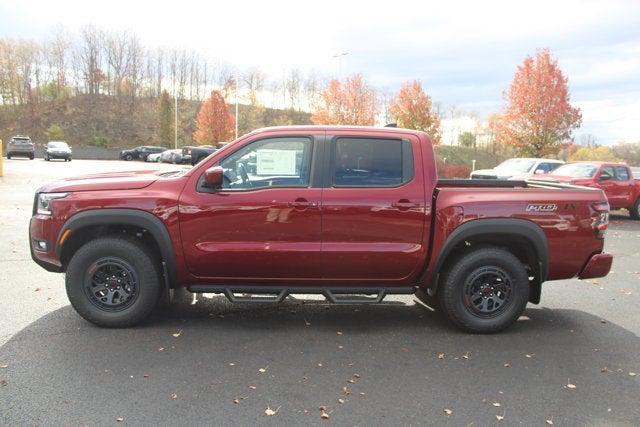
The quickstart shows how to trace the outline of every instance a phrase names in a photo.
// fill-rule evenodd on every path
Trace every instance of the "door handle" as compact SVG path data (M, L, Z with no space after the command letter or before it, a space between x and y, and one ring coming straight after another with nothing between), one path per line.
M416 208L420 207L420 204L411 202L406 199L402 199L398 201L391 204L392 207L402 210L408 210L406 209Z
M288 207L291 207L297 209L314 208L318 207L318 203L316 202L310 202L307 200L303 198L299 198L294 201L286 203Z

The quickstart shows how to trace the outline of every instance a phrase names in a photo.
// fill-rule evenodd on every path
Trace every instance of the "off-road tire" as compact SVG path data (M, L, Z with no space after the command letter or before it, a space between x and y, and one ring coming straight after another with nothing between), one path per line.
M523 312L528 302L530 289L527 271L519 259L507 250L493 247L484 247L465 254L456 259L444 273L442 281L439 285L437 295L441 311L454 325L465 332L485 334L498 332L508 327L516 321ZM506 280L500 279L500 283L510 283L509 297L493 314L487 313L477 313L473 303L474 298L469 296L468 290L473 288L469 283L475 283L479 284L485 281L484 276L479 276L486 271L496 271L505 276Z
M112 237L102 237L88 242L75 253L68 264L65 281L67 294L71 304L78 313L86 320L99 326L108 327L129 327L140 323L149 316L157 304L161 293L162 277L157 261L147 247L142 243L131 237L116 236ZM105 258L121 260L131 267L137 279L137 285L133 302L121 310L115 311L109 311L98 306L99 302L92 301L85 290L85 285L90 278L91 271L97 261Z
M635 220L640 220L640 198L638 198L634 204L632 208L629 209L630 215L631 218Z

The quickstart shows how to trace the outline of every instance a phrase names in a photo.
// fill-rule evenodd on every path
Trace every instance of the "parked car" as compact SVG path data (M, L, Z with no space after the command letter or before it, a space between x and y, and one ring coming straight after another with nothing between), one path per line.
M202 145L204 146L192 147L190 151L191 155L191 165L195 165L213 153L217 151L215 147L207 145Z
M545 174L549 173L564 163L563 161L551 159L533 158L513 158L504 161L494 168L490 169L478 170L471 172L470 178L475 179L526 179L536 175Z
M632 218L638 220L640 219L640 181L634 178L629 167L625 163L603 162L573 162L560 167L544 178L553 181L588 187L594 187L603 190L611 207L615 209L628 209Z
M44 155L44 160L47 161L54 159L62 159L66 161L72 161L72 150L66 142L62 141L51 141L47 144Z
M191 164L192 154L192 149L196 148L198 147L192 146L184 146L182 149L182 163L185 164Z
M133 149L123 150L121 151L119 156L121 160L128 160L126 161L134 160L138 160L147 161L148 154L157 153L161 153L167 149L165 147L153 146L141 146Z
M159 161L163 163L182 164L182 149L169 149L171 150L166 150L162 152Z
M549 280L603 277L609 272L613 257L603 251L609 206L602 190L549 182L462 180L438 180L432 143L425 133L408 129L363 127L302 126L267 128L246 135L191 169L173 172L116 172L62 180L43 186L36 192L28 240L34 261L49 271L66 272L66 290L72 306L86 320L105 327L133 326L149 316L159 299L183 288L191 292L222 293L233 302L280 302L292 293L319 293L332 303L381 302L387 294L413 294L436 309L465 332L488 333L501 330L518 320L528 302L539 303L542 283ZM256 157L256 172L249 173L243 160Z
M640 167L630 167L632 174L635 179L640 179Z
M160 160L162 153L152 153L147 156L147 162L160 162Z
M11 159L13 157L26 157L33 160L35 156L35 146L30 137L18 135L11 138L7 144L6 153L7 159Z

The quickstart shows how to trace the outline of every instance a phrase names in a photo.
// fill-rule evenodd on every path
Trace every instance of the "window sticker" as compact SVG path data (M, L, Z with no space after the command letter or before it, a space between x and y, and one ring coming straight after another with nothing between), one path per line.
M259 149L257 152L257 175L296 175L296 150Z

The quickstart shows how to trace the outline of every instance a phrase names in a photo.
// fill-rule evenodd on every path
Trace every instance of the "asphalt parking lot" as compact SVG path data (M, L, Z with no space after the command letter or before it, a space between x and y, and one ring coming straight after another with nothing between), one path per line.
M5 176L0 179L0 324L0 425L120 424L231 425L265 424L418 425L428 424L475 425L503 424L542 425L640 425L640 223L630 220L626 212L615 212L607 239L607 249L616 256L612 273L604 279L586 281L570 280L545 284L540 306L530 305L518 324L499 335L477 336L460 333L411 297L397 297L379 306L333 306L296 300L273 306L232 305L220 297L204 297L158 311L144 327L116 330L100 329L85 322L70 308L64 290L64 275L46 272L30 260L27 235L34 190L54 178L104 171L159 167L151 164L104 161L43 162L18 159L4 162ZM267 407L276 414L265 415Z

